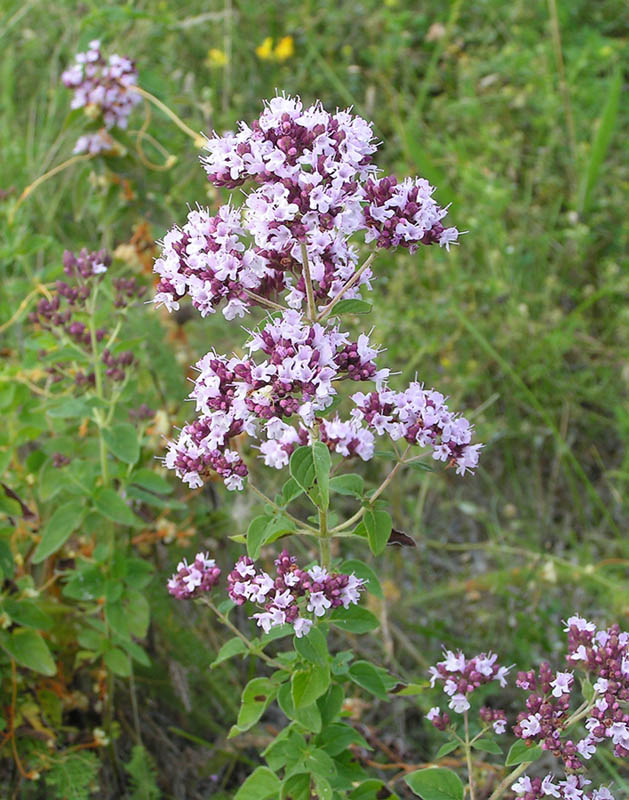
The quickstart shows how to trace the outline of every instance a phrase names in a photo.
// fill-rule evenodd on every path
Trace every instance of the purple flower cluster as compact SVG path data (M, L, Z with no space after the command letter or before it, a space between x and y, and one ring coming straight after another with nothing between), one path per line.
M617 624L605 630L598 630L594 624L576 615L567 620L566 629L568 633L568 659L570 663L586 671L596 693L594 705L585 725L589 734L575 745L581 757L587 760L591 758L599 744L607 740L613 744L614 755L626 759L629 755L629 715L625 710L629 701L629 632L621 631Z
M106 129L127 127L128 117L134 106L141 101L140 95L132 90L138 78L134 62L127 58L112 54L107 60L100 51L100 41L95 40L90 43L87 51L76 55L74 64L62 74L62 80L65 86L75 92L70 106L74 109L84 107L92 117L101 116ZM111 150L113 142L104 130L99 132L80 137L74 149L74 153L85 152L95 154Z
M358 252L349 241L354 234L366 230L365 239L379 247L404 246L413 250L420 244L438 243L447 247L457 239L456 228L444 229L441 221L447 213L432 200L433 188L423 179L408 180L398 185L394 177L377 180L372 158L377 148L370 123L346 111L328 112L318 102L305 109L299 99L281 96L269 101L260 117L250 126L241 121L238 131L207 140L208 155L202 159L210 181L217 186L235 188L249 182L254 184L241 209L224 204L214 216L202 208L191 211L183 228L174 227L163 239L162 253L154 268L161 278L154 301L173 311L186 293L204 317L223 303L223 314L229 319L246 314L248 308L270 298L283 299L291 308L300 309L306 303L305 260L311 277L315 304L325 306L345 288L345 298L357 297L361 286L369 287L373 274L367 266L357 277Z
M385 386L369 394L357 393L351 397L356 407L352 413L354 419L365 423L379 435L388 434L394 441L405 439L409 444L432 448L434 459L455 465L457 473L462 475L476 467L482 444L471 444L473 429L467 419L450 411L443 395L433 389L426 391L421 383L413 382L404 392L395 392Z
M447 249L457 241L459 233L455 227L445 228L440 221L447 215L447 209L440 208L433 198L434 188L425 179L419 178L414 179L408 178L399 184L393 175L376 180L369 179L365 186L365 199L369 202L363 211L367 229L366 242L374 241L378 247L388 248L400 246L407 247L412 254L421 244L427 245L438 243Z
M539 743L556 757L562 759L568 769L575 770L582 766L578 756L577 748L572 740L562 740L560 735L570 714L571 692L574 683L573 672L554 672L547 663L542 663L537 674L534 670L519 673L516 682L518 687L531 692L526 701L526 711L520 712L513 730L516 736L531 742Z
M520 800L542 800L542 798L557 798L561 800L615 800L613 795L607 787L601 787L590 792L584 788L592 782L580 775L568 775L565 780L558 780L550 774L543 778L524 776L520 777L511 787Z
M177 571L169 580L167 586L170 594L180 599L190 599L209 591L217 585L221 572L213 559L209 558L209 554L199 552L192 563L188 564L185 558L177 565Z
M229 596L239 606L249 601L264 609L252 615L258 626L266 633L275 627L285 624L292 624L296 636L300 638L308 634L313 624L313 619L324 616L328 611L342 606L346 608L357 603L365 582L352 574L330 573L317 565L305 571L297 566L296 559L283 550L275 561L276 577L272 578L267 572L257 570L253 561L245 556L241 557L228 577Z
M165 463L193 488L201 486L208 471L218 472L229 489L241 489L247 470L238 452L230 446L232 440L243 433L260 440L259 449L266 464L278 469L286 465L295 447L310 441L317 414L329 406L337 392L334 383L344 379L361 381L363 374L376 381L385 380L389 370L376 370L375 361L378 351L369 344L368 336L361 335L357 343L350 342L349 335L334 327L307 324L297 311L287 311L280 318L271 320L259 331L253 332L246 346L251 356L228 359L211 351L197 363L199 373L190 396L195 402L199 416L195 422L184 427L177 441L170 444ZM338 419L320 422L321 438L334 451L347 456L355 454L368 459L373 453L373 436L355 420L345 423ZM287 422L290 418L297 418L297 428ZM254 353L265 357L254 361Z
M461 651L457 653L444 649L444 660L430 668L430 683L433 688L437 681L443 682L443 691L450 697L449 708L460 715L470 709L470 703L468 697L481 686L494 680L498 681L501 687L506 686L506 678L510 668L497 665L497 655L492 653L482 653L468 660ZM444 718L440 715L439 708L435 707L429 713L428 717L438 727L447 725L448 720L444 722ZM496 722L505 718L501 711L496 717ZM496 732L503 732L495 728Z

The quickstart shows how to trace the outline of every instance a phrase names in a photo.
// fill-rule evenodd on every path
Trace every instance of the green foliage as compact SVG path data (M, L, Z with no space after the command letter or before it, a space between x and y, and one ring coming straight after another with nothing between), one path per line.
M129 774L130 787L129 800L158 800L163 796L157 784L157 769L151 756L142 745L136 745L132 748L131 757L128 763L124 764L124 769Z
M416 795L420 796L424 800L463 800L464 794L464 785L454 771L443 768L429 768L410 773L405 777L405 781Z
M51 796L57 800L86 800L93 795L95 788L94 783L100 768L99 758L91 752L82 751L63 755L54 760L53 766L45 773L46 790L52 792Z

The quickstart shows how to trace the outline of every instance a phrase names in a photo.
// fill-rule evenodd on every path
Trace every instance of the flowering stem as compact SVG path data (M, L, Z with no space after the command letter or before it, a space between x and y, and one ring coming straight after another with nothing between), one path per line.
M100 400L104 400L102 382L101 367L97 345L96 324L95 318L96 302L98 291L98 283L96 283L92 294L89 315L89 327L91 340L92 358L95 380L95 387L97 396ZM104 487L108 485L109 481L106 447L103 435L102 436L103 420L100 409L96 409L94 417L99 431L99 448L102 478Z
M330 540L330 536L328 530L328 524L327 509L319 509L319 542L320 550L321 566L327 570L330 566L331 559Z
M282 507L276 503L255 486L249 478L247 483L248 487L275 510L281 512L299 525L304 528L311 534L319 535L317 529L302 521L288 512Z
M308 307L308 316L310 321L313 322L316 320L316 308L314 298L313 288L306 245L302 243L301 248L303 265L303 271Z
M370 265L375 257L375 253L372 253L365 261L362 265L351 277L344 285L334 298L324 307L316 318L317 321L322 321L329 316L332 310L343 297L348 290L354 286L362 274Z
M410 445L408 445L401 457L385 480L381 484L370 497L369 503L364 506L345 522L337 526L331 530L332 534L336 533L349 527L360 520L366 511L386 488L393 479L401 466L406 463L404 460L410 449Z
M241 640L252 654L258 656L268 664L278 669L286 671L290 671L290 669L274 659L268 656L262 649L257 647L219 610L209 598L206 597L202 599L211 609L225 626Z
M469 726L468 711L464 711L464 717L465 739L464 746L467 766L469 787L470 800L475 800L475 794L473 778L473 773L471 753L471 746L469 732Z
M88 154L78 154L73 156L42 175L35 180L24 189L10 213L8 222L12 223L17 210L26 198L40 185L47 180L73 164L82 161L92 159L95 155L87 153Z
M183 122L172 110L156 97L149 92L137 85L134 85L131 90L136 92L151 102L170 118L173 123L178 127L191 138L192 138L196 146L200 148L204 146L205 140L200 134L196 133Z
M498 800L516 779L529 767L532 762L524 762L519 765L510 773L505 777L491 795L490 794L489 800Z
M246 295L260 304L275 310L286 311L286 307L272 301L247 289L244 289Z

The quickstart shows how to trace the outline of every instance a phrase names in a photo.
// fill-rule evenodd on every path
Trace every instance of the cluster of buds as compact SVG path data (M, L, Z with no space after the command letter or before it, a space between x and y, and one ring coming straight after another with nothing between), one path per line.
M430 683L433 688L437 681L443 682L443 691L450 697L449 708L460 715L471 708L468 697L479 687L494 680L498 681L501 687L506 686L506 678L510 668L497 665L497 655L492 653L482 653L467 660L462 652L455 652L444 649L444 660L430 668ZM495 719L504 719L503 714ZM437 719L436 713L431 715Z
M62 73L62 81L67 88L72 89L74 93L71 105L73 109L84 108L89 117L93 119L101 118L106 129L80 137L74 149L75 153L87 152L94 155L103 152L111 151L114 143L106 131L116 127L123 129L127 127L129 116L133 108L141 99L140 95L133 90L138 78L134 62L127 58L112 54L107 60L102 54L99 41L95 40L89 43L88 51L76 55L74 64Z
M432 448L433 459L454 464L459 475L477 466L481 444L471 444L473 429L467 419L450 411L443 395L434 389L425 390L422 384L413 381L404 392L396 392L385 386L368 394L360 392L353 395L352 400L356 407L352 413L354 418L365 423L379 435L387 434L394 441L405 439L409 444Z
M532 670L524 673L519 673L516 682L517 686L530 692L526 702L526 711L520 712L513 730L517 737L536 743L541 743L542 747L563 760L568 769L578 770L582 765L578 757L578 752L573 740L562 740L560 734L570 715L571 692L574 682L573 672L554 672L547 663L542 663L538 673Z
M103 352L101 358L106 367L106 376L117 382L123 381L126 376L126 369L134 363L134 357L132 351L125 351L116 356L114 356L107 347Z
M185 558L177 565L177 571L169 580L167 584L169 593L178 599L191 599L211 590L218 583L221 572L213 559L209 558L209 554L199 552L192 563L188 564Z
M85 352L86 356L91 359L96 345L106 339L108 332L106 328L98 328L93 331L90 323L88 301L93 294L95 283L101 281L111 264L112 258L106 250L90 251L83 249L76 254L66 250L63 256L63 270L68 279L56 281L52 296L40 299L35 310L29 316L29 320L54 333L61 338L66 338ZM124 380L127 368L133 363L133 354L129 351L114 355L106 347L101 356L106 376L117 382ZM113 282L118 297L115 304L118 308L129 302L131 298L141 298L145 292L145 287L140 286L135 279L118 278ZM80 387L95 385L95 375L93 371L75 370L73 377L75 384ZM59 363L46 368L54 383L58 382L67 377L66 365ZM48 354L43 350L39 352L42 358ZM123 300L118 302L123 295Z
M479 709L479 716L484 723L491 726L496 734L502 734L505 732L507 724L506 716L504 711L500 709L496 709L484 706Z
M191 211L184 229L176 227L164 237L162 254L154 266L161 279L154 301L176 310L180 299L187 294L203 315L214 312L220 304L227 319L244 315L250 307L271 300L284 300L291 308L302 309L307 301L306 267L311 280L314 301L321 309L343 290L346 298L358 297L361 285L371 289L372 270L366 266L358 272L358 253L349 238L360 232L377 247L403 246L413 250L419 245L436 243L447 247L458 238L457 228L444 228L442 221L447 212L433 201L434 188L422 179L408 179L399 185L394 177L377 180L372 158L377 148L371 124L346 110L329 113L318 103L304 109L300 99L282 96L269 101L260 117L250 126L241 122L237 132L207 139L207 156L202 159L211 184L232 189L250 181L254 186L241 209L223 205L214 217L204 208Z
M129 410L129 418L135 422L141 422L150 420L155 417L156 411L148 406L146 403L142 403L139 407Z
M264 609L252 615L258 626L266 633L275 627L285 624L292 625L296 636L300 638L308 633L312 626L314 618L322 617L329 611L342 606L346 608L357 603L365 582L353 574L331 573L317 565L305 571L298 566L296 560L284 549L275 561L276 577L272 578L267 572L257 570L253 561L245 556L241 557L228 577L229 596L239 606L249 601Z
M140 299L146 294L147 286L139 284L135 277L126 278L124 277L114 279L113 284L116 294L114 301L114 306L121 309L125 308L132 302Z

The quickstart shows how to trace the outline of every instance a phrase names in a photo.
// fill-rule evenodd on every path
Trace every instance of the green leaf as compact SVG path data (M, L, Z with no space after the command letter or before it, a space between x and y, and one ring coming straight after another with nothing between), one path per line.
M320 800L333 800L333 791L331 785L327 779L327 778L320 774L315 774L314 779L315 784L316 796Z
M345 750L352 744L357 744L366 749L372 749L366 740L350 725L343 723L338 723L327 726L324 731L317 739L317 744L321 747L331 756L335 756L341 753Z
M383 791L388 789L382 781L375 779L369 779L364 781L351 792L349 796L349 800L381 800L381 798L397 798L397 796L389 792L387 795L382 794Z
M270 543L281 536L295 529L295 525L289 519L284 517L276 518L263 515L254 518L251 522L247 531L246 541L248 556L254 560L257 560L260 554L261 547L266 543Z
M15 566L12 552L9 543L3 539L0 539L0 575L4 578L9 578L13 576L15 570Z
M55 552L61 547L80 524L84 511L83 505L77 501L71 501L57 508L45 527L41 539L33 555L32 563L39 563Z
M331 466L330 454L327 446L320 442L314 442L311 446L302 446L296 449L291 456L290 465L291 476L295 481L309 496L313 502L323 508L327 508L329 504L329 474Z
M343 562L339 570L344 574L354 574L359 578L367 582L365 587L368 592L378 597L383 597L383 591L381 585L377 576L373 569L365 563L357 559L350 559Z
M76 398L68 398L58 402L53 403L46 407L46 412L50 417L57 418L84 418L90 416L90 411L88 406L83 400Z
M130 633L134 636L141 639L145 637L148 631L150 620L150 608L149 603L145 595L138 591L131 589L127 589L125 596L125 603L128 627Z
M132 465L138 461L140 454L140 447L136 430L134 426L129 423L120 423L115 425L110 429L102 429L102 436L108 448L113 454L117 458L125 463Z
M317 627L313 627L307 635L300 638L294 637L293 641L295 650L307 661L320 666L325 666L328 662L328 652L326 640L323 634Z
M283 782L281 791L280 800L311 800L310 781L310 773L304 773L302 772L291 776Z
M154 471L144 468L142 468L133 473L130 480L131 484L136 484L147 490L157 494L169 494L173 492L173 488L166 479Z
M105 605L105 618L111 629L121 636L127 638L129 633L127 612L122 603L118 598L110 602L108 600Z
M117 523L128 526L136 526L140 524L138 519L117 492L110 488L102 488L96 491L94 498L94 504L97 510L105 517Z
M345 474L338 476L332 477L329 482L329 490L342 495L354 496L359 498L363 496L364 492L364 480L359 474Z
M247 730L255 724L260 718L277 693L277 686L270 679L261 677L250 680L243 690L236 726L231 729L228 739L240 733Z
M325 510L329 505L329 478L331 467L331 459L328 446L321 442L314 442L312 445L316 481L321 508Z
M31 629L16 629L10 634L5 634L0 641L4 648L15 660L19 664L47 676L52 676L56 674L56 666L49 649L41 634Z
M330 681L329 671L327 667L314 665L308 669L295 671L291 678L291 687L292 697L294 705L297 710L313 703L326 691L329 685Z
M113 648L105 653L103 659L106 666L116 675L123 677L129 677L131 674L131 663L129 658L123 651L118 648Z
M269 768L260 766L248 777L234 796L234 800L267 800L267 798L277 798L280 791L280 780Z
M367 532L370 548L375 555L381 554L385 549L392 530L392 518L388 512L376 510L377 511L367 510L364 516L364 522Z
M377 670L373 665L366 661L356 661L349 667L349 674L352 681L379 698L384 700L388 700L388 696L383 682Z
M293 478L289 478L285 483L282 489L281 498L284 505L287 505L301 495L304 490Z
M463 800L464 794L464 786L460 779L452 770L435 767L421 770L408 774L404 779L413 792L418 795L424 800Z
M342 687L337 684L332 684L329 688L325 695L321 696L317 701L317 705L321 711L322 725L325 727L330 725L340 715L344 699L344 695Z
M517 765L522 763L536 761L543 753L541 746L537 745L533 746L529 746L525 740L519 739L511 746L506 758L505 765L508 767Z
M353 605L347 609L340 607L333 610L329 618L334 625L344 631L358 634L365 633L378 628L380 623L376 617L366 609Z
M239 637L235 636L226 642L220 649L215 660L211 663L210 668L213 668L236 655L248 652L246 645L244 643Z
M482 738L475 741L472 745L475 749L493 754L502 755L502 751L496 742L491 739Z
M612 137L618 114L623 83L623 76L622 71L619 66L611 80L604 107L601 117L597 122L590 152L590 157L580 189L579 206L579 213L584 213L590 209L600 170L607 154Z
M311 446L305 445L296 448L291 457L289 465L291 476L295 481L305 492L309 491L313 484L315 479L315 468L314 464L313 451Z
M372 305L366 301L355 299L345 299L347 300L342 300L337 303L333 310L333 314L337 315L345 313L352 314L368 314L372 309Z
M3 604L3 608L10 617L12 621L24 626L41 630L48 630L52 625L52 618L41 610L35 603L29 600L15 600L11 598L6 598Z
M448 741L442 745L436 753L435 760L437 760L450 753L456 750L460 746L459 742L455 741Z
M278 692L277 698L278 704L283 712L288 718L297 722L309 732L320 733L322 726L321 713L316 703L297 709L295 708L292 696L290 683L284 683Z

